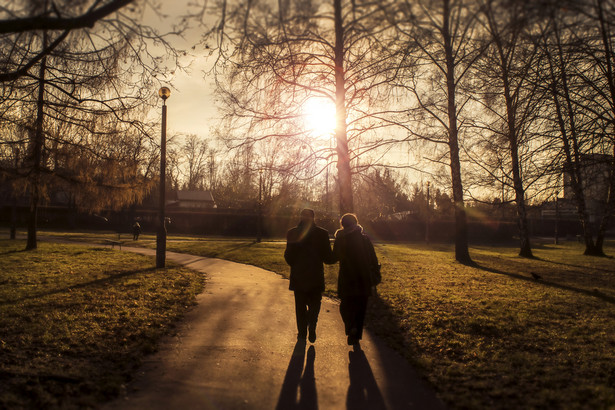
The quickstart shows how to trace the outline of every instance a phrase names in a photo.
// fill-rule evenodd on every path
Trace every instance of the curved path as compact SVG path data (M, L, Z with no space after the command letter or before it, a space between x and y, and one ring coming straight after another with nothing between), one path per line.
M384 345L382 341L366 332L360 350L347 346L336 302L327 298L323 300L315 344L297 343L293 295L288 289L288 281L276 274L256 267L222 260L168 252L167 258L207 275L205 291L197 297L197 305L189 311L174 337L164 340L158 352L148 357L135 379L120 398L107 404L106 409L385 409L444 409L443 405L401 356ZM155 255L153 250L123 247L124 251Z

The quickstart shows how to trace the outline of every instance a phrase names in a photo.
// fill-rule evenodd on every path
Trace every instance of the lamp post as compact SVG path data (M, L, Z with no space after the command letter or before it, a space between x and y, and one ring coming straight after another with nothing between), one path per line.
M554 237L554 241L555 245L559 245L559 235L558 231L559 219L559 191L555 191L555 224Z
M260 170L259 173L259 188L257 208L257 238L256 240L259 244L262 240L262 189L263 185L262 178L262 170Z
M430 210L431 212L430 205L430 181L427 181L427 189L426 198L427 202L426 217L425 241L428 245L430 241Z
M166 237L165 214L165 192L166 188L165 184L166 166L166 125L167 111L166 100L170 95L170 89L166 87L159 88L158 94L163 101L162 112L161 139L161 149L160 156L161 160L160 167L160 187L158 224L156 253L156 268L165 268L166 248Z

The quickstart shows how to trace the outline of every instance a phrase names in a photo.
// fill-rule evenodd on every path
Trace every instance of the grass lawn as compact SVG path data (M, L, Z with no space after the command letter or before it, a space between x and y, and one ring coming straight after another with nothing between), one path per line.
M405 355L435 387L441 397L451 408L506 409L524 408L615 409L615 259L582 256L581 244L570 242L560 245L536 244L534 251L537 259L531 260L518 257L516 248L480 246L470 248L478 267L469 267L454 262L452 247L447 245L379 244L376 249L383 265L383 282L379 287L379 297L371 302L369 326ZM255 242L238 240L192 240L184 242L169 242L168 250L233 260L260 266L287 276L289 271L282 257L284 242ZM329 294L334 294L336 286L336 267L328 268L326 281ZM611 242L605 249L608 254L615 255L615 248ZM539 282L531 278L531 271L543 277Z
M160 338L172 331L174 325L203 289L204 279L202 275L176 265L157 271L149 257L101 248L90 248L74 245L39 243L38 250L24 252L25 241L0 240L0 408L91 408L117 395L134 372L144 355L154 351Z
M378 244L376 249L383 265L383 282L379 287L379 298L373 298L369 313L369 326L409 359L431 383L451 408L504 409L558 408L571 409L615 409L615 259L582 256L582 244L569 242L559 245L534 243L535 259L530 260L518 257L516 248L477 246L470 248L477 267L465 266L454 262L452 245ZM244 240L205 239L170 237L168 250L243 262L269 269L287 277L289 270L283 259L284 242L269 241L260 243ZM327 292L334 296L336 285L336 267L330 267L326 273ZM155 247L153 238L145 237L135 245ZM609 242L605 248L606 254L615 255L615 243ZM531 272L542 276L542 280L532 280Z

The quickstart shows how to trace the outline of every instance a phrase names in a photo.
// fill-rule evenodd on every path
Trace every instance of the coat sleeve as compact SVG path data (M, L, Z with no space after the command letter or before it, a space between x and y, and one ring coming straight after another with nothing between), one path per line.
M297 250L297 245L293 239L294 236L290 230L287 234L287 242L286 247L284 253L284 258L287 264L291 266L295 263Z
M365 235L364 237L364 241L365 241L369 260L371 265L377 266L379 263L373 244L369 238L369 237Z
M332 253L332 259L333 263L339 262L341 258L341 252L340 239L336 234L335 238Z
M367 263L369 264L371 273L370 274L370 279L372 282L372 286L378 285L381 281L380 265L376 254L375 249L371 241L367 235L363 235L363 239L365 246L366 255Z
M333 264L337 262L334 254L332 251L328 233L327 231L323 231L321 243L321 253L324 263L329 264Z

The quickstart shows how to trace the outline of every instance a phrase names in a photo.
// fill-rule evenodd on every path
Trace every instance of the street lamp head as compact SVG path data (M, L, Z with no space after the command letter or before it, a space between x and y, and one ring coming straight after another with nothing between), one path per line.
M158 93L161 99L162 97L163 101L170 97L171 92L170 89L166 87L161 87L163 88L160 88Z

